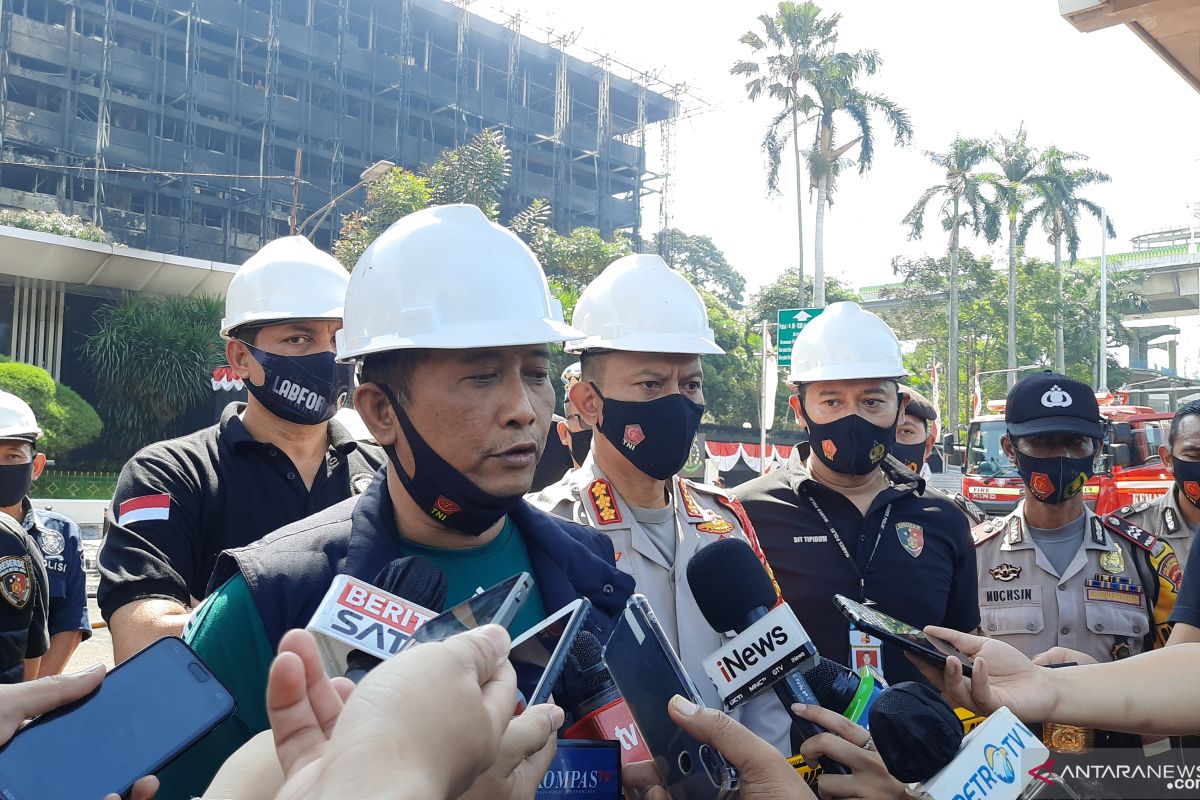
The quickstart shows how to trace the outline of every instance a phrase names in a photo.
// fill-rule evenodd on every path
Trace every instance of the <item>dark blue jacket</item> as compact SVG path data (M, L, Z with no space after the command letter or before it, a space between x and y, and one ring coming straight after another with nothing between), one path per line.
M379 470L369 488L359 498L351 498L303 520L283 528L250 545L221 553L209 583L210 593L240 571L249 587L273 649L288 629L306 627L336 574L348 574L370 583L389 562L403 556L386 481L386 467ZM583 596L593 604L589 627L605 642L634 587L634 579L616 568L612 541L603 534L537 510L522 500L511 509L510 517L524 537L536 585L547 611L554 611Z

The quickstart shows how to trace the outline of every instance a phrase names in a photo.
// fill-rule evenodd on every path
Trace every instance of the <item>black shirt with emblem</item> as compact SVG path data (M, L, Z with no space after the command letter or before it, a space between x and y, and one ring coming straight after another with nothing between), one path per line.
M1182 584L1169 618L1170 623L1181 623L1200 628L1200 547L1194 545L1189 552L1187 562L1184 568Z
M308 489L291 460L279 447L253 439L239 417L245 404L227 405L218 424L179 438L150 445L138 452L123 468L106 522L106 536L98 558L101 578L97 600L106 621L120 607L140 599L168 598L190 607L190 598L203 599L219 552L249 544L275 530L316 513L364 490L386 458L379 447L355 441L344 427L332 419L328 426L329 444L324 465Z
M48 580L41 553L36 543L18 523L6 514L0 513L0 684L20 683L24 676L24 660L37 658L45 654L49 646L47 619L49 604Z
M743 503L786 601L798 617L821 654L851 667L848 620L834 606L833 595L841 594L858 601L872 600L881 611L918 628L932 624L973 632L979 625L975 552L966 517L953 503L941 496L922 494L925 482L890 458L883 466L892 485L877 496L865 516L845 496L812 480L805 466L809 445L799 444L787 466L737 487L733 492ZM889 683L925 679L894 645L882 644L883 671ZM829 529L835 528L853 562L847 558Z

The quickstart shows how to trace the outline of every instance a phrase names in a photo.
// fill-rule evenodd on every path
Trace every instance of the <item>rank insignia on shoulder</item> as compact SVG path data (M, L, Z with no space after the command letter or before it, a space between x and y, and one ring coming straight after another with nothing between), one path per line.
M1142 501L1134 506L1134 512L1139 513L1148 509L1152 504L1148 501Z
M697 525L697 530L702 532L716 534L725 534L734 530L734 526L722 517L718 515L714 515L712 519Z
M973 543L978 546L1005 530L1003 521L988 520L973 527L971 533Z
M1147 552L1153 552L1155 547L1158 543L1158 538L1135 524L1115 514L1108 514L1102 518L1104 525L1111 531L1126 539Z
M610 484L604 479L598 478L588 486L588 495L595 511L598 522L602 525L612 524L621 522L622 518L614 497L614 493Z
M1099 518L1093 517L1091 528L1091 536L1092 540L1095 544L1103 546L1107 545L1107 539L1104 533L1104 527Z
M1163 523L1164 527L1168 533L1174 533L1180 530L1180 526L1177 515L1172 507L1163 509Z
M1119 509L1114 513L1121 514L1128 514L1133 512L1134 510L1132 505L1125 505Z
M1020 518L1014 515L1008 520L1008 532L1006 536L1005 543L1009 545L1020 544L1023 540L1023 530Z
M678 478L678 484L680 493L680 497L684 507L685 513L690 517L696 519L704 519L704 514L689 490L682 478Z
M1004 563L989 569L989 572L994 579L1004 582L1009 582L1019 577L1023 568L1006 563Z

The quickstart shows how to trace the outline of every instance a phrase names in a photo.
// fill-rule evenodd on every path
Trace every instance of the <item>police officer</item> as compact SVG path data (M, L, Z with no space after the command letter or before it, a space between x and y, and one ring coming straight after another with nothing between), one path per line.
M797 392L791 401L810 440L796 446L788 465L740 486L736 491L752 521L787 602L800 619L821 654L850 666L880 662L889 682L924 679L898 648L855 630L832 607L831 597L838 593L858 601L873 600L882 611L916 626L939 624L970 631L979 625L974 556L967 520L953 504L939 497L919 494L924 482L889 455L904 405L896 382L906 374L897 337L878 317L853 303L832 303L800 332L795 340L789 381Z
M226 358L249 388L247 403L227 406L218 425L143 448L123 467L107 522L106 537L99 554L99 607L111 630L116 661L124 660L161 636L180 634L190 609L202 600L219 551L246 544L278 528L344 500L363 488L384 458L377 448L357 442L341 425L331 421L350 386L350 371L334 361L334 334L340 327L348 274L338 262L298 235L270 242L242 265L229 285L220 333L226 340Z
M1008 517L983 523L973 531L977 552L982 633L1005 641L1032 657L1057 646L1077 651L1101 662L1126 657L1155 647L1157 627L1160 641L1165 640L1166 620L1178 590L1178 565L1171 547L1156 535L1112 516L1097 517L1085 505L1081 490L1092 474L1103 430L1095 395L1088 386L1058 373L1044 372L1025 377L1009 390L1005 414L1007 433L1000 443L1025 484L1025 497Z
M1192 401L1178 408L1170 423L1166 443L1157 448L1162 463L1173 473L1174 487L1151 502L1143 502L1117 510L1113 515L1127 523L1133 524L1166 541L1174 549L1179 567L1186 567L1195 532L1200 525L1200 401Z
M36 451L36 442L42 433L33 411L20 397L0 391L0 511L19 522L39 546L47 573L49 595L48 616L49 650L41 657L37 675L43 677L60 674L78 645L92 634L88 612L82 539L77 524L64 515L51 511L33 508L28 498L31 485L40 475L46 463L45 455Z
M926 462L933 449L936 436L938 413L934 405L919 392L910 386L900 385L900 393L907 401L897 429L896 443L892 450L892 455L909 469L916 473L925 481L933 477ZM968 518L972 526L985 521L986 515L980 507L959 493L951 494L927 483L924 494L943 497L954 503Z
M760 553L756 536L739 505L718 488L694 483L676 475L687 461L704 409L702 354L723 354L715 340L702 299L688 281L656 255L630 255L611 263L580 295L571 321L587 338L567 343L566 350L581 353L581 379L571 388L571 405L597 434L582 466L536 496L533 504L559 516L601 530L611 538L617 553L617 566L634 578L638 592L648 599L687 672L702 676L705 660L724 643L722 635L712 630L699 610L685 575L689 561L699 549L724 537L740 537ZM786 749L790 719L773 696L751 702L740 716L756 733ZM709 705L719 706L720 700L711 682L696 681Z
M447 576L447 606L525 570L536 583L510 628L514 636L581 596L593 602L588 624L604 642L634 583L615 567L613 547L606 537L544 513L524 502L550 423L555 394L547 342L579 337L580 333L564 323L536 258L515 234L489 221L475 206L455 205L426 209L404 217L379 236L355 266L346 299L346 327L338 336L338 360L362 365L354 405L389 458L362 496L286 527L253 544L223 553L212 576L213 595L198 610L186 638L213 672L228 685L238 704L236 715L160 776L169 797L201 792L226 757L252 735L267 728L264 700L269 665L284 632L307 624L336 574L349 574L372 583L384 567L397 558L416 555L431 561ZM489 774L481 796L503 799ZM499 772L516 767L507 760L494 766Z
M0 683L16 683L37 677L40 659L50 647L47 620L49 597L47 576L39 548L22 527L8 515L0 514Z

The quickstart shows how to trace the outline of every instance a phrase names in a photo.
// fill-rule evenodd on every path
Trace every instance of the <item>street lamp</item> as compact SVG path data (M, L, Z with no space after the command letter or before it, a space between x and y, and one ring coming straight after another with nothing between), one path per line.
M331 200L305 219L297 228L297 233L305 236L311 240L325 218L331 212L338 202L361 187L375 182L382 178L392 169L397 166L389 160L380 160L367 167L360 175L360 181ZM314 219L316 219L311 231L305 235L305 230Z

